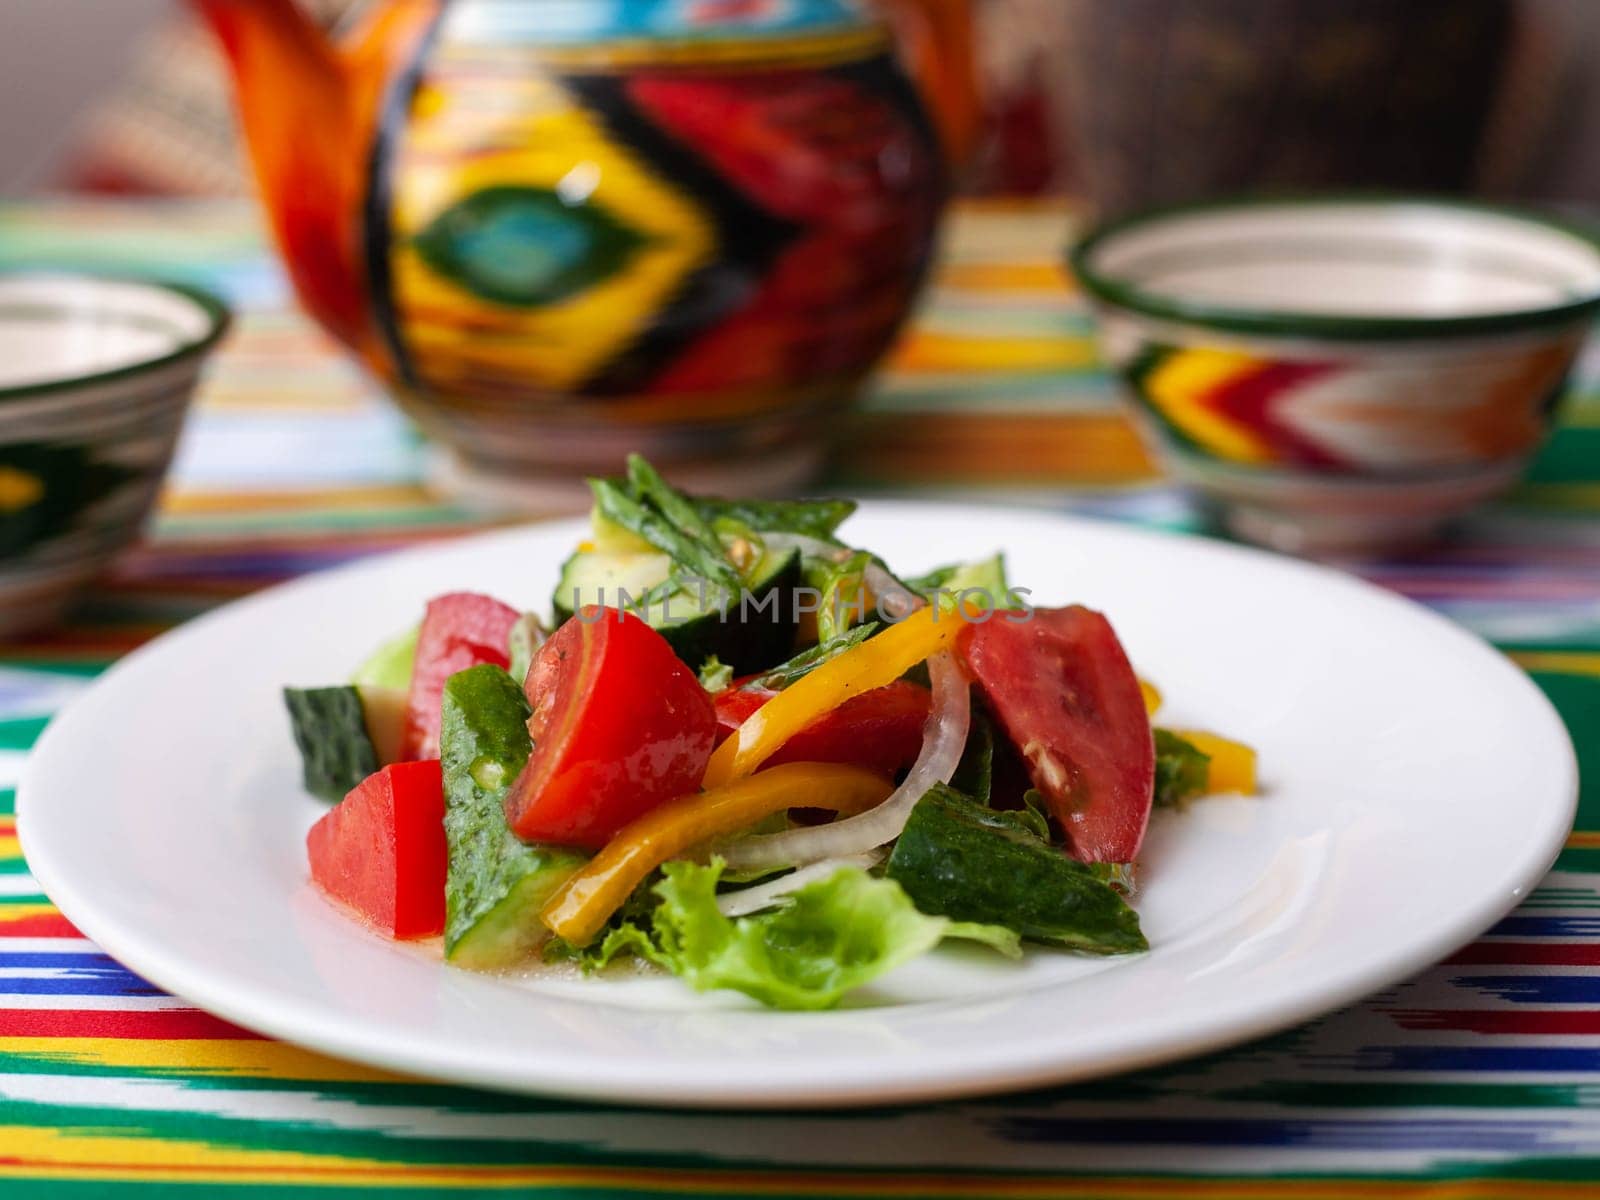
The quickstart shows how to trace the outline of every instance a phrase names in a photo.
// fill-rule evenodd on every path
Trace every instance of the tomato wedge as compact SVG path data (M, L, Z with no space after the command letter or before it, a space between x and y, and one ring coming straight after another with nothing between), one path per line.
M823 714L793 736L763 764L764 768L786 763L810 762L856 765L889 777L914 762L923 743L923 728L932 702L928 689L903 679L860 695ZM775 690L735 685L713 698L718 724L717 739L719 743L734 732L744 721L779 693Z
M507 796L507 817L513 831L524 839L598 850L621 828L662 802L697 790L713 748L716 719L711 699L661 635L636 616L613 609L588 608L565 623L538 651L524 685L533 713L528 723L534 744L532 755Z
M428 604L418 637L415 660L408 697L402 751L407 759L438 759L442 694L445 683L452 674L483 663L509 667L509 635L520 614L514 609L486 595L471 593L451 593L437 597Z
M393 764L368 777L316 823L306 836L311 878L329 896L352 909L377 928L396 939L438 935L444 928L447 860L441 768L437 760Z
M1073 856L1087 862L1130 862L1137 854L1149 819L1154 788L1154 750L1151 730L1138 680L1110 623L1100 613L1078 606L994 615L986 623L969 625L958 644L969 671L1003 730L1025 760L1032 783L1043 793L1067 837Z

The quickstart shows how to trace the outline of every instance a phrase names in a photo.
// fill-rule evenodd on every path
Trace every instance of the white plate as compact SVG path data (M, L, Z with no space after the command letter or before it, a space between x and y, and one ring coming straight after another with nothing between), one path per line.
M1547 870L1571 825L1577 791L1574 753L1558 716L1522 673L1476 638L1413 605L1334 572L1223 545L1014 510L879 504L867 506L848 532L908 571L1006 549L1014 583L1032 589L1036 604L1083 601L1109 612L1139 669L1166 691L1168 722L1227 731L1260 747L1264 795L1214 799L1155 820L1144 854L1139 908L1153 949L1145 956L1099 961L1038 949L1017 965L976 950L943 950L897 971L841 1011L809 1015L763 1011L730 994L695 995L671 978L483 977L443 966L432 948L390 944L334 910L307 883L302 837L322 808L302 793L278 689L342 679L378 638L413 621L428 595L471 588L541 607L579 527L566 523L481 537L347 568L286 586L191 623L121 662L50 726L33 755L19 795L21 840L34 873L65 914L110 953L161 987L259 1032L380 1067L489 1087L617 1101L713 1105L815 1105L928 1099L1076 1079L1216 1048L1312 1017L1420 969L1479 932L1517 903Z

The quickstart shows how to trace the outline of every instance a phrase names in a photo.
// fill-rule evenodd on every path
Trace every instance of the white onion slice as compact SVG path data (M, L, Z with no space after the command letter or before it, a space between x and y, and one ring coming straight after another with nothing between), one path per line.
M789 549L798 549L808 556L834 562L841 562L849 558L854 550L802 534L773 532L760 535L768 550L781 553Z
M898 837L918 800L935 784L948 783L962 757L970 726L970 689L963 671L947 650L928 658L933 704L924 729L924 741L917 759L906 778L885 801L866 812L824 825L793 829L778 834L753 836L731 844L718 851L730 867L739 870L772 866L805 865L826 859L863 853L883 845Z
M757 885L718 896L717 905L724 916L737 917L761 911L773 906L782 899L811 883L829 878L838 869L847 867L872 868L886 856L882 849L862 854L828 859L802 867L790 873Z
M869 562L864 570L863 577L866 586L877 603L880 613L891 620L898 621L924 605L926 601L914 593L876 562Z

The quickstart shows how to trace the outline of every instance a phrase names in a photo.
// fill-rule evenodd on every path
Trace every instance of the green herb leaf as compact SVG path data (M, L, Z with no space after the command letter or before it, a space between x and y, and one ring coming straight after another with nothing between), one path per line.
M1029 939L1056 943L1089 953L1125 953L1148 949L1136 915L1119 894L1088 867L1045 843L1014 813L997 813L944 786L935 786L917 803L888 860L887 877L900 883L919 910L957 920L1004 926Z
M750 681L745 687L753 689L782 690L822 665L874 635L881 626L874 622L855 627L827 641L802 651L787 662Z
M691 501L708 524L720 519L733 519L760 533L791 533L826 541L834 538L837 530L858 508L854 501L838 499L817 500L770 501L699 498Z
M508 644L509 673L518 686L522 686L536 654L548 636L543 622L537 614L528 611L513 625L509 635Z
M599 512L608 520L636 534L673 559L675 570L680 568L736 595L741 585L739 573L728 560L719 541L707 531L709 542L699 540L680 529L655 507L633 494L628 484L622 481L591 479L590 484ZM680 577L670 581L675 592L683 584Z
M993 724L986 715L974 706L966 746L949 783L952 788L987 806L991 801L993 768L995 748Z
M1159 807L1185 807L1190 800L1206 793L1208 784L1210 758L1191 743L1175 734L1163 729L1155 729L1153 733L1156 753L1154 804Z

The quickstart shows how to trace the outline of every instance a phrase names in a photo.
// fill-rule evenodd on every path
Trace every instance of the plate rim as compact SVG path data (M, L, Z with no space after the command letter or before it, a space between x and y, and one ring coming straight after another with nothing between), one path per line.
M423 1053L317 1015L303 1003L256 1009L237 1002L227 983L116 918L71 879L71 868L40 852L27 817L42 766L71 731L65 716L132 666L165 653L172 643L294 593L449 550L583 526L580 518L520 524L378 554L285 581L186 621L124 656L57 712L29 753L15 793L17 833L29 871L56 908L100 949L156 986L241 1027L345 1061L391 1072L500 1092L646 1107L782 1109L839 1109L969 1098L1077 1082L1210 1053L1292 1028L1407 978L1475 939L1518 904L1555 864L1578 811L1579 771L1575 747L1559 711L1526 672L1478 634L1426 607L1346 571L1204 536L1129 525L1041 508L1001 504L871 500L862 509L888 517L951 514L1019 517L1154 544L1203 544L1204 551L1302 575L1348 589L1434 626L1470 652L1487 657L1548 725L1566 751L1558 770L1565 802L1550 811L1550 828L1493 890L1445 928L1400 944L1346 972L1337 986L1306 985L1242 1004L1198 1030L1182 1026L1139 1039L1138 1046L1071 1052L1070 1061L1050 1057L1047 1045L1035 1043L1027 1060L988 1055L879 1082L848 1081L824 1093L804 1084L699 1079L688 1082L556 1071L534 1081L463 1062L452 1066L448 1045Z

